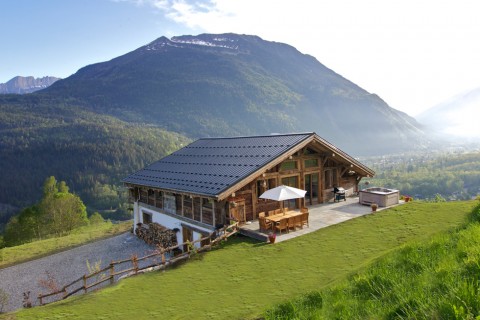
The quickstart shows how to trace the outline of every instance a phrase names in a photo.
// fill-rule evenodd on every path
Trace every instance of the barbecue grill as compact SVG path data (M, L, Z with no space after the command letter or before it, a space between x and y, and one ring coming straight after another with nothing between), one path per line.
M346 200L346 190L342 187L334 187L333 194L334 192L334 202L336 201L340 201L342 198L345 202Z

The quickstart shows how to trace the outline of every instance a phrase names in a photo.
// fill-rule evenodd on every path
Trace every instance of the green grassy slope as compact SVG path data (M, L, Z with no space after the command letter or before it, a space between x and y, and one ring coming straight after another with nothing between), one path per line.
M49 306L20 311L16 315L18 319L89 319L93 318L110 319L148 318L171 319L230 319L251 318L260 314L267 308L310 291L324 288L336 281L343 280L351 273L357 271L391 250L407 242L427 239L433 235L463 224L473 206L473 202L441 203L418 203L414 202L365 217L352 220L298 238L273 245L259 243L242 238L227 242L221 249L213 251L165 273L156 272L124 280L110 288Z
M109 237L125 232L131 228L132 222L128 220L118 224L113 224L109 221L96 225L91 225L79 228L75 230L70 234L62 237L56 237L32 242L17 246L4 248L0 249L0 268L4 268L16 264L46 256L94 241Z
M439 319L478 319L480 314L480 285L479 281L480 269L479 261L480 255L480 203L473 211L473 223L452 232L439 234L428 240L409 244L383 257L367 268L352 276L346 281L325 290L311 292L300 299L295 299L281 304L265 312L266 319Z

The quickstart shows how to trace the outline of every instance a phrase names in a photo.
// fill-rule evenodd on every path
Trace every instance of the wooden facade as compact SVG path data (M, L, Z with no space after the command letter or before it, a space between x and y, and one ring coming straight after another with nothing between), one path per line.
M320 149L316 150L314 146L308 145L300 150L286 156L286 159L259 174L246 184L238 189L234 189L230 195L224 199L207 198L193 194L176 193L171 191L131 185L130 190L130 198L132 202L137 201L161 212L176 216L204 227L212 228L222 226L232 220L242 222L257 220L259 212L265 212L280 208L282 204L276 201L260 199L260 195L267 190L280 185L286 185L307 190L306 198L286 201L282 205L293 209L333 201L333 187L343 187L349 195L358 193L358 184L362 176L355 171L352 164L339 160L334 153L327 154Z
M286 207L293 209L333 201L333 187L343 187L349 196L358 192L358 185L362 177L373 176L374 172L315 134L311 133L273 136L232 138L205 139L192 144L148 167L124 179L125 185L129 188L131 200L134 204L134 223L156 222L170 229L179 229L178 242L194 241L213 230L233 221L242 223L258 219L258 213ZM306 190L306 198L281 202L259 199L261 193L281 185L286 185Z

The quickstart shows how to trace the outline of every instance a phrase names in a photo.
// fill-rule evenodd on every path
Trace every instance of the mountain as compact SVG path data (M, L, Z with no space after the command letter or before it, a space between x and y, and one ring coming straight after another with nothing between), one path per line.
M288 44L265 41L256 36L229 34L216 35L203 34L198 36L162 37L129 53L106 62L86 66L68 78L57 81L47 88L27 95L0 95L0 204L0 208L21 207L33 204L41 195L41 187L44 180L53 175L59 180L65 180L72 191L80 195L91 210L118 209L123 194L120 179L199 137L261 134L314 131L353 156L394 153L426 147L430 144L418 123L406 114L392 108L376 95L368 92L324 66L312 56L303 54Z
M17 76L5 83L0 84L0 94L20 94L31 93L48 87L60 79L55 77L48 76L40 78L35 78L31 76L25 77Z
M84 67L68 78L57 82L40 94L82 100L85 108L117 117L125 121L145 122L192 137L223 136L313 131L352 154L363 155L392 153L426 147L428 143L419 124L411 117L390 107L376 95L368 92L324 66L312 56L302 54L290 45L266 41L256 36L229 34L204 34L196 36L161 37L147 45L112 60Z
M435 106L418 115L416 119L430 129L445 139L467 142L471 142L478 141L480 137L480 128L478 118L480 114L480 87L466 92L462 93L455 96L442 103Z

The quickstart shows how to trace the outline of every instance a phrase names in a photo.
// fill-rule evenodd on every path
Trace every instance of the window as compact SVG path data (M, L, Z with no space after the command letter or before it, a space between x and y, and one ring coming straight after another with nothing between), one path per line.
M190 196L184 196L183 199L183 208L184 216L188 218L193 219L193 212L192 208L193 204L192 199Z
M141 190L140 188L140 202L147 203L148 203L148 191L146 189L142 188Z
M148 191L148 205L152 205L153 206L155 205L155 201L154 190L150 189Z
M152 215L148 213L144 212L143 213L142 217L143 219L143 223L146 224L152 223Z
M175 195L176 214L178 215L182 215L182 195L176 194Z
M267 190L267 186L268 184L266 180L257 180L257 198L258 198Z
M280 166L280 170L283 171L289 170L293 170L297 169L297 161L284 161Z
M212 213L213 205L213 201L212 199L202 198L202 222L208 224L212 225L213 223L213 211Z
M317 152L307 147L306 149L305 147L303 154L305 155L316 154Z
M292 176L290 177L285 177L281 179L282 184L288 186L297 188L297 176ZM298 199L289 199L291 200L287 200L283 201L283 207L285 208L292 209L296 208L297 200Z
M307 192L306 191L305 199L306 203L311 204L317 203L318 199L319 178L319 174L317 173L313 173L311 174L306 174L305 177L305 188L304 188Z
M197 221L201 221L201 198L198 197L194 197L193 200L193 219Z
M318 167L318 159L314 158L315 159L306 159L304 163L305 164L305 168Z
M163 208L163 195L161 191L155 191L155 203L156 207L161 208Z
M208 209L206 210L211 210L213 206L213 200L206 198L202 198L202 206L203 210Z
M325 189L332 188L333 181L332 180L332 170L325 170L324 179L325 179L324 184Z
M257 198L259 198L264 192L268 190L276 187L276 179L274 178L270 178L272 179L258 180L257 181Z
M337 169L327 169L329 170L325 170L325 189L332 188L336 186L338 186L337 175Z

